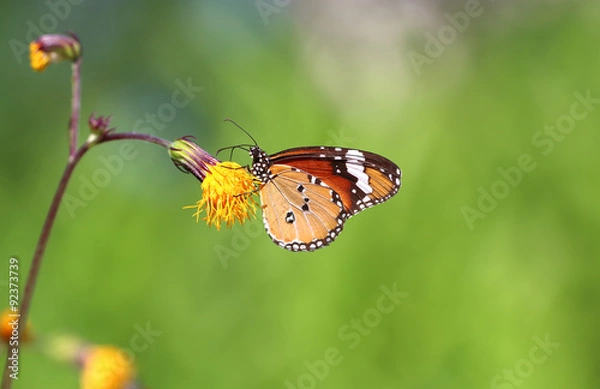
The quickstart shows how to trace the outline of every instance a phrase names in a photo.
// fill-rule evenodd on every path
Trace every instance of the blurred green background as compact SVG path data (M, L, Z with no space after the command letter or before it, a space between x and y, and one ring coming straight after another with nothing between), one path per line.
M236 119L269 153L301 145L340 145L378 152L403 168L403 187L395 198L350 220L335 244L313 253L289 253L275 246L263 231L261 220L219 232L193 220L192 211L180 209L200 199L199 182L177 171L162 148L134 141L134 158L123 160L119 142L97 146L79 164L66 193L83 201L78 208L61 207L44 261L30 317L38 335L68 333L98 344L113 344L129 349L141 325L158 332L135 356L141 382L151 388L599 388L599 248L597 237L600 216L597 148L600 143L599 3L591 1L449 1L445 2L341 0L331 2L269 1L47 1L0 4L0 29L4 43L0 65L2 136L1 166L2 256L21 259L21 286L47 210L66 160L70 91L68 64L53 65L39 75L29 68L25 45L37 32L77 32L83 44L82 139L86 136L85 118L91 113L110 115L119 131L152 131L168 140L192 134L207 151L249 140L223 118ZM78 372L31 349L22 354L19 388L78 388ZM168 110L177 79L201 89L185 107ZM83 188L111 160L115 170L97 190ZM407 294L381 314L382 287ZM1 296L6 296L7 264L0 277ZM244 165L251 160L242 152L234 158ZM164 119L153 125L147 117L161 114ZM323 366L328 355L336 364Z

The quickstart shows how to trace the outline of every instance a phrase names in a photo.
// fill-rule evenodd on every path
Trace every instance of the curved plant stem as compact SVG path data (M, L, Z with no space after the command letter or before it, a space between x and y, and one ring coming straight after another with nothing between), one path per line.
M85 143L70 157L59 183L44 223L33 257L21 301L19 323L27 323L31 303L45 250L63 197L69 180L77 164L93 144ZM161 138L147 134L135 133L108 133L99 140L97 144L119 140L138 140L156 144L168 148L171 142ZM2 383L1 389L10 389L14 380L10 378L11 371L8 367L12 364L7 355L6 363ZM16 348L19 349L21 335L24 330L18 332L17 344ZM26 325L22 324L20 327L24 329Z
M103 136L101 140L97 143L101 143L118 140L138 140L156 144L164 147L168 149L172 142L169 141L162 138L147 134L141 133L112 133L112 132Z
M109 131L102 134L98 134L95 140L90 139L78 148L78 138L81 103L81 81L80 76L81 56L72 63L72 83L71 116L69 122L69 156L67 165L60 180L49 209L40 235L37 244L31 264L19 308L20 314L18 321L22 330L18 331L16 349L20 357L20 344L22 332L24 332L29 314L30 307L37 280L48 241L63 197L68 183L77 164L85 154L93 145L116 140L138 140L153 143L169 149L171 142L148 134L132 133L113 133ZM8 358L12 353L13 347L9 347L2 382L1 389L10 389L14 380L10 376L11 372L9 368L12 362Z
M90 147L86 143L71 157L63 173L44 223L35 251L32 261L21 301L19 323L26 323L33 294L40 268L42 260L53 225L63 196L69 180L77 163ZM2 382L2 389L10 389L13 380L10 377L11 370L9 369L10 363L7 355L7 359ZM18 333L17 344L16 348L19 349L20 345L20 339L26 325L22 324L21 329Z
M69 123L69 137L70 141L69 150L69 159L74 158L74 157L78 143L78 137L79 123L81 99L81 83L80 78L81 56L72 65L72 86L71 109L71 115Z

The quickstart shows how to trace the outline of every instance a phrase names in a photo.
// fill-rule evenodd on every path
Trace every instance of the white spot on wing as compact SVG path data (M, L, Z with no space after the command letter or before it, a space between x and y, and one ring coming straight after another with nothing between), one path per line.
M346 154L349 160L353 160L352 159L360 161L365 161L365 158L363 153L358 150L348 150Z
M357 178L357 185L364 193L369 194L373 192L372 188L369 184L369 177L364 171L364 166L353 164L347 164L346 166L348 173L352 175Z

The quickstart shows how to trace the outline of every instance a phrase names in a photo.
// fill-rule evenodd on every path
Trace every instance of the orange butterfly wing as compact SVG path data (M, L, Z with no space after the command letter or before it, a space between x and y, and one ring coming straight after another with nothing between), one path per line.
M401 186L401 170L391 161L380 155L365 151L321 146L322 147L305 147L285 150L270 157L272 163L288 164L318 178L339 194L350 217L351 216L365 209L381 203L387 200L397 193Z
M294 251L312 251L327 245L333 241L342 230L343 223L347 216L341 199L337 193L321 181L317 180L309 174L289 166L276 164L270 167L272 178L266 183L261 186L259 192L263 206L263 219L266 231L275 243L284 248Z
M283 248L294 251L312 251L329 244L339 235L346 219L362 210L386 201L399 191L401 184L401 171L394 163L382 156L361 150L326 147L304 147L285 150L269 156L256 145L249 149L253 160L251 171L262 183L258 188L263 206L263 218L266 231L274 242Z

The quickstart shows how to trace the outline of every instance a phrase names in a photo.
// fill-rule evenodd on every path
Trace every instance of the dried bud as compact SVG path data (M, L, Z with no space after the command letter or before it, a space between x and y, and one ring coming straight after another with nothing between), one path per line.
M108 129L109 123L110 125L111 116L98 116L97 118L93 112L88 119L88 125L92 133L99 135L105 134L113 129Z

